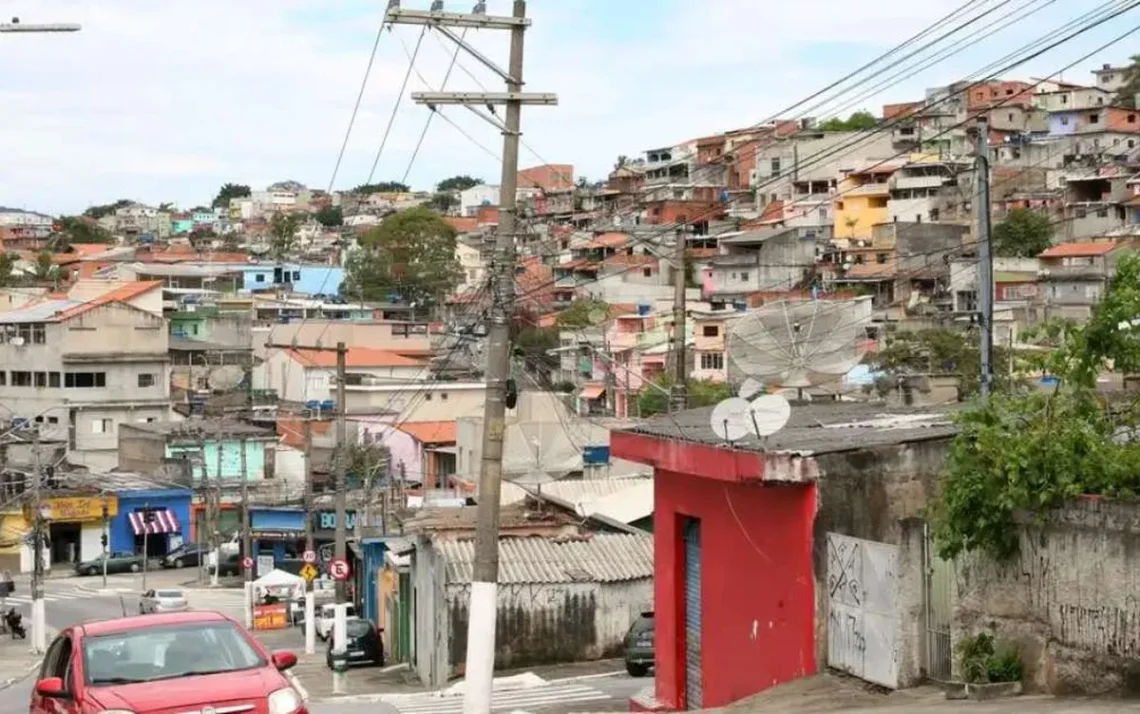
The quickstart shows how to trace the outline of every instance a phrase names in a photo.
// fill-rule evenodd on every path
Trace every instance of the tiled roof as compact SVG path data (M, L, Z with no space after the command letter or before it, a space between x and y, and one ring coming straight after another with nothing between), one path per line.
M1042 258L1099 256L1107 254L1120 245L1119 241L1090 241L1066 243L1054 246L1039 254Z
M588 241L573 248L578 249L617 248L624 246L629 243L630 238L627 234L618 232L610 232L600 234Z
M392 351L363 347L349 347L346 357L346 363L349 368L408 367L423 366L423 361L410 358ZM290 355L297 361L308 366L332 368L336 367L337 359L335 351L327 351L317 352L309 351L287 350Z
M590 501L624 491L650 479L638 477L618 477L590 479L568 479L542 484L541 489L530 486L524 487L506 480L502 485L501 501L504 505L525 501L529 493L541 491L541 498L556 500L573 504Z
M57 319L62 320L70 318L100 306L115 302L126 302L150 291L159 289L163 284L159 281L137 281L127 283L96 298L58 314Z
M520 584L533 583L620 582L653 577L653 536L596 534L590 537L571 539L555 539L540 537L499 538L499 583ZM470 583L472 578L475 543L471 540L440 540L435 540L435 546L445 564L448 584Z
M424 421L422 422L406 422L399 425L398 429L412 436L422 444L454 444L456 440L456 421Z
M459 233L469 233L474 231L479 227L478 219L474 217L464 217L446 216L442 219Z

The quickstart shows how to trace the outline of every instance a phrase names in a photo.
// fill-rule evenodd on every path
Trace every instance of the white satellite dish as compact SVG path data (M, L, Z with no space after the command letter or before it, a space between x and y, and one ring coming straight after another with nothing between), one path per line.
M226 365L215 368L208 374L207 383L211 390L221 392L233 390L241 384L244 378L244 371L242 367L237 365Z
M810 300L773 302L747 313L735 321L728 337L726 349L731 365L744 374L772 386L802 390L807 387L840 379L862 359L859 343L871 318L871 301L867 297L853 300Z
M754 433L750 411L751 405L746 399L738 398L728 398L718 403L711 412L710 424L713 431L718 437L730 442L737 441L749 435Z
M766 437L776 433L786 425L791 415L791 406L787 399L781 396L773 394L765 394L754 399L750 404L750 410L753 432L762 437Z
M738 396L744 399L751 399L761 393L764 389L763 383L756 379L749 377L741 384L738 390Z

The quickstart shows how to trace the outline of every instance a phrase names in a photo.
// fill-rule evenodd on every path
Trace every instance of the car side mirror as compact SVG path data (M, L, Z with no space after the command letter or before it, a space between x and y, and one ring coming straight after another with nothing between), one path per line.
M62 699L70 699L71 695L65 688L62 678L58 677L47 677L37 682L35 689L36 693L45 698Z
M276 669L280 671L286 671L296 666L298 661L296 654L290 651L278 651L271 654L271 659Z

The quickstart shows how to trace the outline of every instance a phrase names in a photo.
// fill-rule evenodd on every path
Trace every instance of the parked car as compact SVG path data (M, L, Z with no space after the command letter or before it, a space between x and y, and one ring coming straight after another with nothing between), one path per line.
M140 599L139 606L139 614L148 614L185 611L189 609L188 602L183 591L175 589L146 590Z
M182 612L80 624L63 630L48 648L31 695L30 714L59 714L63 712L207 712L239 702L273 714L308 714L303 694L292 684L287 672L298 663L295 653L284 651L270 653L246 630L230 618L215 612Z
M625 652L624 658L627 671L633 677L644 677L654 665L655 658L654 637L654 612L643 612L633 623L625 638L624 644Z
M220 560L220 564L217 568L219 577L232 576L238 576L241 572L241 557L240 553L231 553L229 554L223 554ZM210 565L207 571L212 575L215 569L215 565Z
M332 633L335 616L335 604L324 604L320 608L315 617L315 626L316 634L323 640L329 639ZM346 616L350 618L355 617L356 613L353 605L348 604Z
M169 553L162 559L161 564L163 568L180 568L192 566L198 566L201 562L202 558L208 554L208 549L194 543L185 543Z
M349 617L346 622L346 641L347 659L350 664L361 663L369 663L379 666L384 666L384 654L380 628L375 627L371 621L357 617ZM333 669L333 638L329 636L329 643L326 655L326 661L329 669Z
M106 569L108 573L140 572L144 568L145 560L143 556L127 552L110 553L106 561ZM75 572L79 575L91 576L103 573L104 555L93 559L76 563L74 567Z

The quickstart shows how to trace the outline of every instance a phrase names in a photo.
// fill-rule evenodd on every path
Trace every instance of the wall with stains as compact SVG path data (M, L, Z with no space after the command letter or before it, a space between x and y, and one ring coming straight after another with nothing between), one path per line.
M1021 644L1026 665L1026 682L1032 690L1061 694L1095 694L1140 693L1140 504L1085 498L1050 513L1040 524L1024 519L1019 555L1008 563L997 563L976 555L958 559L954 587L954 615L952 635L955 640L983 629Z
M564 662L572 662L621 656L623 638L639 612L651 609L653 582L648 577L639 580L610 583L508 583L499 585L496 633L496 670ZM467 641L469 584L451 584L447 586L448 622L450 634L448 657L452 676L463 675Z

